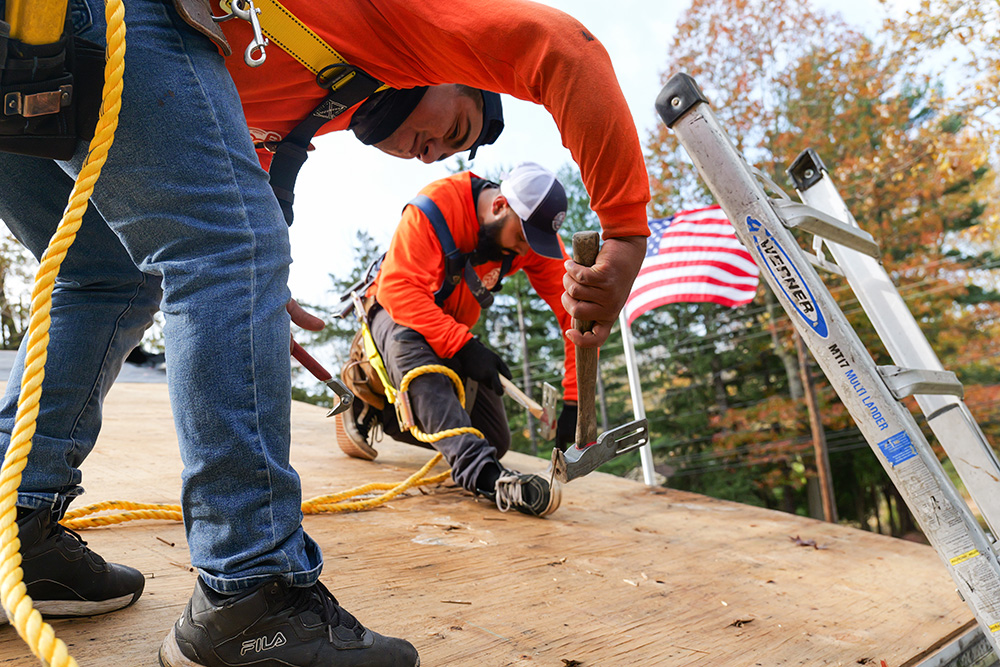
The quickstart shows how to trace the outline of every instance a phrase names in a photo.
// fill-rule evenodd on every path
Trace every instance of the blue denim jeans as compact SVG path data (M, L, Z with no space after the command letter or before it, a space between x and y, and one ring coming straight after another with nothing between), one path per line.
M212 589L235 592L276 576L297 587L316 582L323 564L319 548L302 530L300 480L290 464L290 323L285 309L290 252L287 226L254 152L237 92L219 53L209 40L186 26L166 0L131 0L125 4L127 39L122 107L115 139L79 233L64 262L54 291L49 348L36 434L19 491L18 505L53 508L61 516L70 500L82 492L80 464L94 446L101 426L101 404L128 354L139 342L157 307L163 311L168 386L184 468L181 499L192 562ZM87 149L83 143L74 159L63 163L0 153L0 218L36 256L40 256L56 226ZM72 0L74 26L82 37L105 44L104 8L101 0ZM25 352L22 346L0 409L0 446L6 451L14 420ZM133 456L141 456L147 445L136 441Z

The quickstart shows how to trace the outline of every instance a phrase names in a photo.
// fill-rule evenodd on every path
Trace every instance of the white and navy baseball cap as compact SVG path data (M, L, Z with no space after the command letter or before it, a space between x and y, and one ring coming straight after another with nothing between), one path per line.
M558 231L565 219L567 207L567 198L563 187L553 173L535 162L522 162L516 166L500 184L501 193L507 200L511 208L520 217L525 238L533 251L543 256L556 259L563 257L558 238Z

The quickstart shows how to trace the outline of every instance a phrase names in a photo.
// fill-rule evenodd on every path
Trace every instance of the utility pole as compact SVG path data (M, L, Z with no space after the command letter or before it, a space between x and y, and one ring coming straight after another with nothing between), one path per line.
M522 300L522 293L519 289L517 296L516 303L521 345L522 357L522 389L527 396L531 396L531 383L529 361L529 353L523 313ZM530 448L532 455L537 455L538 448L533 416L529 411L525 410L527 419L526 423L529 436Z
M597 379L597 386L598 404L600 409L601 429L604 432L609 430L607 408L607 403L601 370L598 364Z
M795 332L794 337L800 367L804 396L808 410L812 435L823 509L824 520L833 523L837 521L836 507L833 493L832 480L824 428L819 415L818 404L809 363L809 357L806 353L805 345L800 335Z

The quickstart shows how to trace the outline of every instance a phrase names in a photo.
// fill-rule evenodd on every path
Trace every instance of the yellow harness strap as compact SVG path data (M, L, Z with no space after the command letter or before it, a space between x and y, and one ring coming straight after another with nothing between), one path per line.
M390 404L395 404L397 392L390 381L388 375L384 362L376 346L372 335L366 322L362 320L361 325L366 357L381 381L386 394L386 397Z
M318 74L332 64L349 64L339 53L282 4L277 0L255 0L255 5L260 11L259 17L261 29L268 39L294 58L313 73ZM353 72L341 80L330 89L335 90L349 81L354 76ZM231 0L220 0L220 6L227 11L231 11ZM389 87L383 84L378 90L383 90Z

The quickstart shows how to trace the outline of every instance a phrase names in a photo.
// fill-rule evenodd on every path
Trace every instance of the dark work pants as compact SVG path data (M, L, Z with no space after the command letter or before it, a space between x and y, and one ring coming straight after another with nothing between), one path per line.
M476 480L485 463L496 462L508 451L510 444L510 431L501 397L490 389L480 385L470 412L462 408L451 379L441 373L428 373L413 380L409 386L409 396L414 415L420 429L427 434L471 425L484 433L485 439L468 434L449 437L433 443L433 447L442 453L452 468L452 479L466 490L475 491ZM375 343L381 354L393 386L398 387L404 375L412 369L426 365L444 364L461 374L461 370L453 360L440 358L421 334L409 328L396 324L383 308L377 307L370 324ZM393 437L402 441L427 447L408 433Z

